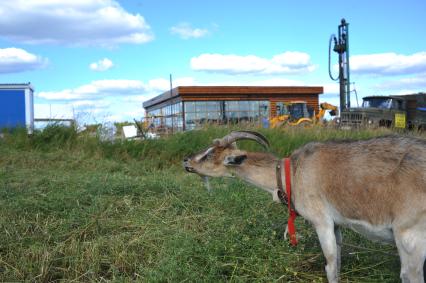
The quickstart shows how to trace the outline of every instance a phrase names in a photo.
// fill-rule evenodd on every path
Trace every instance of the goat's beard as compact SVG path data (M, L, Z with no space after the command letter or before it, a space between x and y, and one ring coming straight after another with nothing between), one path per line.
M205 176L201 175L200 176L203 180L206 188L209 193L211 192L210 182L209 181L209 177L204 175Z

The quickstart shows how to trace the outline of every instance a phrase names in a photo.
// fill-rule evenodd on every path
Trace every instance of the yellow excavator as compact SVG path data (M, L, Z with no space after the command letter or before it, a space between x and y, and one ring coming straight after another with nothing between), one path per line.
M313 111L309 111L306 101L295 101L291 102L277 102L277 115L270 119L270 127L275 128L280 127L286 125L303 127L312 125L315 123L322 123L324 115L328 110L331 116L335 116L338 115L338 108L331 104L325 102L320 104L320 110L316 115Z
M320 122L322 122L323 119L326 112L329 111L330 116L335 116L339 115L339 111L337 106L331 104L326 102L324 102L320 104L320 109L317 115L316 116L316 120Z

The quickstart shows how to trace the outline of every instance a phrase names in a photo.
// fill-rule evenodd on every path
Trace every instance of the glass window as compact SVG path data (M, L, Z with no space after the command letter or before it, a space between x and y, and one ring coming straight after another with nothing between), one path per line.
M207 117L209 121L213 122L217 122L221 120L221 113L219 112L207 112Z
M269 117L269 102L267 101L260 101L259 104L259 111L261 116L265 117Z
M289 111L287 105L284 104L286 103L281 102L277 102L276 107L276 113L277 117L279 115L288 115L289 113Z
M239 110L242 111L250 111L250 108L249 101L239 101Z
M209 122L217 122L219 121L221 116L220 111L220 102L218 101L208 101L207 100L206 105L207 118Z
M206 108L207 112L219 112L220 110L220 108L219 101L207 101L206 104Z
M251 112L259 112L259 101L249 101L249 107Z
M238 101L225 101L225 107L226 111L238 111L239 107L238 109Z
M230 122L237 122L239 117L238 112L238 101L225 101L225 111L224 115L227 121Z
M177 107L181 108L184 103L185 111L185 128L188 130L193 129L200 124L208 122L225 122L238 123L242 121L259 122L269 118L269 101L187 101L174 105ZM174 117L181 117L181 113ZM178 127L177 125L173 127Z
M206 111L206 102L201 102L197 101L196 103L195 101L195 111L198 113L205 113Z
M186 113L185 116L185 121L189 123L194 123L195 117L195 113L191 112L193 113L189 112L191 113Z
M199 123L203 123L208 119L207 112L196 112L197 121L196 121L199 125Z
M185 102L185 112L187 113L191 112L195 112L195 102Z
M294 103L289 106L289 110L292 118L297 120L298 119L306 117L309 117L309 115L306 103Z
M247 120L248 120L250 116L249 114L250 108L249 101L239 101L239 106L240 116L239 114L240 119Z
M390 98L380 97L372 97L368 98L363 98L363 102L362 107L365 108L379 108L386 109L390 108L391 103L391 99Z

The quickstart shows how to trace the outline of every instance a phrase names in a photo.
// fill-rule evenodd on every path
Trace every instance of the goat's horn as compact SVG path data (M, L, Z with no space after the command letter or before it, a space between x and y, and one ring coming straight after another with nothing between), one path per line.
M245 139L249 140L253 140L259 143L266 148L270 147L269 146L269 143L266 138L262 135L256 132L248 131L234 131L229 134L221 139L220 140L220 144L223 146L230 144L238 140L242 140Z

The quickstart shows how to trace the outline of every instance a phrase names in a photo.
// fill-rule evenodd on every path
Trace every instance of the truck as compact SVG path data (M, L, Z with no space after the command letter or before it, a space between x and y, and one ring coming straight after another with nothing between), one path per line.
M0 84L0 130L17 128L19 127L26 128L28 133L32 135L34 128L34 111L33 94L34 90L32 85L28 82L23 84Z
M341 113L340 122L341 128L370 127L390 127L403 129L407 128L412 129L426 129L426 93L415 93L415 94L384 96L368 96L363 98L363 102L361 107L344 109Z

